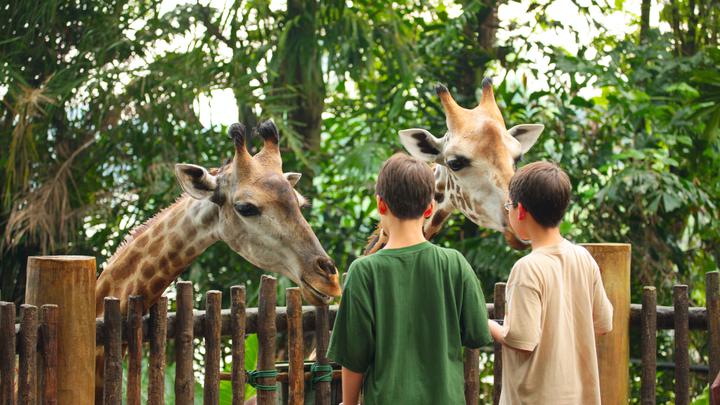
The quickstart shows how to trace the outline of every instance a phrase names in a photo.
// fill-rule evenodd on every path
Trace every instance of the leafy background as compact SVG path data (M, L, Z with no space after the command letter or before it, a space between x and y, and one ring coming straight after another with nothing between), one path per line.
M0 210L1 241L0 294L4 300L23 301L26 257L39 254L90 254L103 264L128 232L180 195L172 170L176 161L218 166L233 150L224 125L204 123L199 102L220 92L231 95L237 106L236 119L252 127L261 119L273 118L281 128L284 168L305 173L298 188L314 202L305 214L329 254L343 270L358 256L376 221L372 203L374 179L381 161L402 148L395 133L406 127L424 127L441 136L445 127L439 103L431 90L435 81L447 84L461 105L474 106L483 76L494 77L497 99L509 127L521 123L544 123L546 130L525 161L544 159L558 161L571 177L576 192L562 229L573 241L633 243L632 301L639 302L643 285L655 285L660 305L670 305L672 284L689 284L691 305L705 305L704 274L717 269L720 258L720 226L716 209L719 194L720 52L718 45L720 7L716 0L647 0L606 2L601 0L447 1L374 1L317 0L196 2L141 0L83 2L7 0L0 5ZM514 261L523 254L506 248L501 237L455 215L436 240L463 252L473 265L489 297L494 283L505 279ZM245 283L255 293L260 273L220 243L203 254L181 277L193 281L197 292ZM672 371L658 371L658 402L672 401ZM692 333L691 363L707 364L704 333ZM659 358L672 360L672 335L662 331L658 343ZM702 403L707 375L693 372L693 395ZM562 18L557 7L576 9L578 19ZM490 393L489 366L483 373L483 396ZM632 365L634 402L638 397L638 370ZM632 337L632 357L638 357L638 337ZM290 286L290 281L280 279L279 288ZM498 12L510 6L517 14Z

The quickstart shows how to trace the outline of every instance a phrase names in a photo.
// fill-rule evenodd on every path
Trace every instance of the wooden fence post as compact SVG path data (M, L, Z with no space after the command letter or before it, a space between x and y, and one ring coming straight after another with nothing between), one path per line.
M46 304L56 304L59 308L57 359L57 399L59 404L93 404L95 396L95 355L96 351L95 320L95 297L96 263L94 257L84 256L32 256L28 258L25 302L30 305L39 306Z
M598 337L596 344L597 349L601 395L601 403L605 405L626 404L629 398L629 328L630 306L630 276L631 244L599 243L582 245L589 251L599 265L604 286L608 297L613 307L613 330L608 334Z
M302 405L304 401L304 347L302 323L302 301L300 289L296 287L286 289L287 314L288 352L289 365L288 374L288 386L289 394L288 405Z
M175 395L176 403L180 405L194 404L195 382L193 371L193 340L194 336L193 325L194 314L193 313L193 288L191 282L187 281L180 281L176 283L177 297L177 303L175 331L175 356L176 364L175 387Z
M0 400L0 404L5 405L15 405L14 397L15 381L15 354L16 350L15 333L15 307L14 303L6 302L0 303Z
M37 307L25 304L21 306L21 325L18 346L19 359L18 400L19 404L35 404L37 401L37 392L36 388L37 374L38 321L38 312Z
M275 278L264 274L261 279L258 313L258 340L259 344L258 351L257 371L264 372L276 371L275 361L276 319L277 283ZM276 392L272 389L257 389L257 405L274 405L276 400ZM257 378L258 388L262 385L266 387L274 387L277 381L275 376L262 376Z
M502 345L498 343L494 343L494 362L493 373L494 377L493 390L493 404L497 405L499 402L501 394L502 382ZM494 308L493 319L504 319L505 313L505 295L506 283L496 283L494 287Z
M232 405L244 405L245 381L245 359L244 342L246 326L246 314L245 301L246 293L245 286L233 286L231 289L231 323L232 345L232 377Z
M150 309L150 315L149 319L150 327L150 351L148 371L148 404L153 405L161 405L165 403L164 397L166 356L168 299L163 295Z
M655 392L656 388L656 366L657 330L656 326L657 306L656 291L655 287L646 286L643 290L642 307L641 330L642 369L641 378L641 404L646 405L654 405L656 398Z
M715 271L706 273L706 297L708 337L708 352L709 366L708 383L712 384L714 379L720 374L720 272ZM720 403L720 399L711 393L711 403Z
M673 290L674 316L674 338L675 342L674 347L674 353L675 369L674 373L675 381L675 405L689 405L689 372L690 374L688 344L689 340L688 289L688 285L674 285Z
M205 334L204 338L205 342L205 374L204 395L203 399L205 405L215 405L219 403L219 374L221 351L221 316L222 294L220 291L212 290L206 293L206 312L204 330Z

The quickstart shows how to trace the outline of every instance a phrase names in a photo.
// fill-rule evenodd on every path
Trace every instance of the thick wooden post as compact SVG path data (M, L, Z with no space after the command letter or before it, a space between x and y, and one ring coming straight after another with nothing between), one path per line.
M96 263L94 257L84 256L36 256L28 258L25 302L30 305L41 306L47 304L57 304L59 314L57 328L58 332L57 359L57 404L94 404L95 392L94 380L95 376L95 297Z
M604 286L608 297L613 307L613 330L608 334L598 337L596 343L599 369L601 396L601 403L605 405L626 404L629 398L629 328L630 306L630 278L631 244L603 243L601 244L583 244L599 265Z

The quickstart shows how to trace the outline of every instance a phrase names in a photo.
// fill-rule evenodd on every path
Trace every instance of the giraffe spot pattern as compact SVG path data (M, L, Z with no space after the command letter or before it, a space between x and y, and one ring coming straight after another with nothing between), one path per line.
M152 242L148 247L148 254L154 257L158 256L163 246L163 242L164 242L162 238L158 238Z
M151 278L155 273L155 267L149 262L145 262L145 263L142 267L141 274L147 279Z
M160 277L155 277L150 281L149 288L150 294L148 295L158 294L162 293L169 284L167 279Z

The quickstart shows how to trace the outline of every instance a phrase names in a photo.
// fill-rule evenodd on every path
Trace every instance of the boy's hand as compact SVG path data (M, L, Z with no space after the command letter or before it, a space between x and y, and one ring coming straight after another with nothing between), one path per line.
M505 328L497 322L495 320L489 319L488 324L491 335L497 343L505 345L504 337L506 333Z
M528 353L532 353L532 350L525 350L516 348L511 346L506 343L505 338L507 331L505 327L494 320L488 320L488 323L491 335L496 342L503 345L505 347L521 352Z

